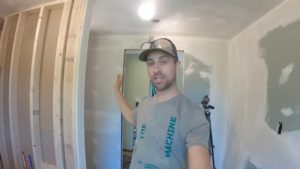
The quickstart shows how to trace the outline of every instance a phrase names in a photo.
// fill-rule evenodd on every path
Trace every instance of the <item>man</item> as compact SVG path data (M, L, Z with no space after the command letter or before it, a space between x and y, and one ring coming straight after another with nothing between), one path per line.
M146 42L141 46L150 44L150 47L140 53L139 58L141 61L146 62L148 75L152 83L156 89L157 93L154 97L149 96L144 98L136 109L132 109L125 100L120 90L123 78L120 74L118 76L114 86L114 91L123 115L128 122L136 125L137 129L137 137L132 159L130 169L211 169L210 159L208 151L209 133L209 125L201 108L191 103L178 89L176 83L176 70L180 64L178 60L177 51L175 45L168 39L162 38L150 42Z

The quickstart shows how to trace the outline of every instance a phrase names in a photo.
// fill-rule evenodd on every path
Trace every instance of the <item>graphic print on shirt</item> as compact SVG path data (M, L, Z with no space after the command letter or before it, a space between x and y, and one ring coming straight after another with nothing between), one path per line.
M169 121L168 128L166 136L165 145L165 155L167 158L171 157L172 147L173 141L175 130L176 122L176 118L175 116L171 116Z
M141 126L140 135L140 139L144 139L145 137L146 128L146 124L143 123Z
M161 143L158 144L162 144L162 158L159 159L163 161L158 162L157 159L153 161L149 159L148 158L149 162L145 159L139 159L137 160L137 164L139 164L141 168L146 169L160 169L161 162L166 160L167 159L172 157L172 148L174 144L175 138L176 126L177 118L174 114L169 116L165 117L167 119L163 121L165 122L159 124L160 128L163 127L164 129L162 134L157 141ZM138 139L143 142L139 142L143 144L144 141L148 142L149 140L147 139L151 139L153 138L155 139L157 133L156 129L154 129L159 126L157 124L153 126L154 128L152 128L151 124L150 126L146 123L145 122L141 122L139 132L139 137ZM154 134L152 131L156 131ZM166 164L167 165L162 165L164 166L168 165Z
M146 169L159 169L159 167L152 164L146 163L145 162L144 167Z

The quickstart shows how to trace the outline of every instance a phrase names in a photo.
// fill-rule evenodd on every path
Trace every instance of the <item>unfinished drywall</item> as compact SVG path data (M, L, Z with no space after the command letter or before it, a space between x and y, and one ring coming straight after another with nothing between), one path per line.
M29 99L30 85L31 63L32 61L33 47L35 35L37 22L38 21L39 11L29 14L26 16L25 23L23 32L23 36L20 49L20 55L15 57L19 57L18 75L17 88L17 103L18 119L19 131L20 147L20 151L32 155L32 145L31 136L30 121L29 104L30 106Z
M268 108L266 117L266 121L271 128L276 132L278 125L281 121L283 125L282 132L288 132L300 130L300 92L299 88L300 84L300 80L299 76L300 72L300 52L299 48L300 40L300 20L299 20L286 26L281 26L271 31L260 40L260 48L263 52L261 57L265 60L268 72L267 89L267 102Z
M3 106L4 120L5 132L7 152L7 156L9 160L9 165L13 168L14 166L12 150L11 145L12 147L11 140L11 135L9 125L10 127L9 114L9 78L10 70L13 45L14 37L15 35L18 18L18 16L14 16L7 18L7 22L9 22L10 23L8 36L6 50L4 58L4 63L3 82L4 80L3 87Z
M184 92L192 101L198 105L201 105L202 98L206 95L209 95L210 89L210 78L212 71L212 66L206 64L200 60L187 53L186 56L185 75Z
M59 31L60 22L62 11L62 6L58 7L60 8L50 9L48 14L47 23L44 40L42 59L41 65L40 84L40 124L41 140L42 160L49 164L56 165L54 144L53 127L53 92L54 70L54 65L57 43Z
M116 169L120 169L121 165L121 115L112 88L117 74L123 72L123 67L124 49L134 49L139 48L140 44L148 39L147 35L100 35L92 32L90 36L86 75L85 118L87 168L100 169L105 168ZM192 58L185 65L208 65L207 69L199 70L192 66L186 67L184 77L185 83L190 83L189 81L193 79L191 75L200 81L208 79L209 84L211 103L218 108L212 112L213 125L216 149L216 157L218 168L221 168L219 164L221 164L224 151L224 126L226 122L226 114L224 100L226 84L224 83L227 69L226 63L227 53L227 41L199 38L197 37L171 36L166 37L172 39L177 46L178 50L184 50L185 56ZM191 89L195 94L192 98L194 102L198 103L203 97L201 92L203 88L200 84L199 88ZM157 38L166 36L154 36Z
M223 168L226 169L257 169L281 169L286 168L293 169L300 168L299 154L300 148L299 98L299 94L298 90L300 81L299 76L299 34L300 10L299 12L300 1L296 0L289 0L273 10L250 27L239 34L230 42L228 66L229 70L228 110L231 114L228 116L229 124L227 131L227 154ZM277 126L278 122L282 122L283 126L282 135L277 134Z

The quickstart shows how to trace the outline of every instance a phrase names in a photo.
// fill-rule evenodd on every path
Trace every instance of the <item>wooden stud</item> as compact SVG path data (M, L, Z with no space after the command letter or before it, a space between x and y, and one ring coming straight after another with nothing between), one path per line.
M5 61L6 53L9 37L9 32L11 28L11 26L10 22L8 18L6 18L3 29L3 35L1 36L0 45L0 136L1 134L0 141L0 150L3 164L4 168L11 168L9 163L8 156L8 152L7 148L6 137L4 119L4 115L3 104L4 100L3 96L4 84L4 65Z
M53 85L54 85L53 96L53 125L54 131L56 160L58 169L62 169L66 168L71 169L86 169L84 134L84 81L88 36L89 31L88 27L89 15L90 0L61 0L50 4L60 3L65 2L63 10L55 60L55 69ZM40 12L40 17L38 23L36 35L34 43L34 50L31 70L30 89L30 119L33 149L34 153L34 160L36 164L35 168L41 168L41 147L39 119L39 99L39 80L41 66L42 44L46 23L46 19L42 19L47 15L47 11L45 5ZM23 38L23 34L26 18L26 14L21 11L18 21L13 46L11 63L9 81L9 109L10 131L11 135L14 164L17 169L21 168L21 156L19 134L17 102L18 72L20 58L20 54ZM34 10L26 10L27 14L39 9L34 7ZM62 116L66 120L62 126ZM2 39L0 47L4 48ZM2 74L2 67L0 67L0 73ZM0 66L4 63L0 62Z
M5 17L8 17L20 14L21 13L27 13L29 14L33 12L37 11L43 7L51 6L55 6L55 5L64 3L67 0L54 0L56 1L51 1L47 3L40 4L35 6L33 6L24 10L19 11L8 15Z
M63 131L62 104L63 98L62 100L63 86L62 87L63 80L64 60L66 45L67 34L68 32L71 13L72 8L73 4L73 0L66 0L64 4L63 9L60 27L60 34L59 32L57 47L55 59L55 68L54 72L53 91L53 121L54 135L55 145L56 163L57 169L65 169L65 159L63 139Z
M25 150L26 152L31 154L32 149L31 145L30 128L29 99L30 91L29 82L31 61L33 49L33 45L34 37L36 30L36 25L37 21L32 14L36 15L36 19L38 19L37 10L29 12L20 13L15 35L13 48L12 53L10 72L9 83L9 112L10 130L14 163L16 168L18 169L22 167L22 151ZM25 42L29 36L32 41L31 43ZM34 25L27 23L27 19L33 21ZM23 123L22 129L18 126ZM23 133L28 132L28 128L30 133ZM28 34L29 32L34 34ZM29 137L25 136L28 134ZM19 131L21 129L22 133ZM20 139L25 139L23 141ZM23 146L21 150L21 145ZM25 35L25 31L27 32Z
M90 9L91 1L89 0L75 0L73 5L68 35L66 53L64 72L63 91L63 99L64 139L65 151L66 169L86 169L85 149L84 124L84 96L85 74L85 70L87 54L87 49L89 30Z
M24 28L23 37L21 44L20 55L14 57L19 57L19 61L17 79L18 77L17 84L17 109L19 128L19 137L21 146L19 151L24 152L26 156L29 154L33 155L33 151L31 135L30 102L30 80L32 63L32 59L34 51L34 42L37 31L37 25L39 18L39 14L40 10L36 10L34 11L30 11L23 14L26 15L26 19Z
M18 118L17 105L16 107L17 101L17 87L18 75L19 59L21 47L21 43L23 38L23 32L25 24L26 16L22 12L19 16L15 35L13 48L12 53L10 72L9 83L9 110L10 128L13 156L14 162L17 169L21 168L21 164L22 162L21 157L22 155L20 151L19 133Z
M5 149L6 149L8 154L4 154L9 157L7 157L9 161L11 168L14 168L13 154L12 150L11 135L10 131L9 112L9 79L11 63L13 45L18 19L19 15L15 15L17 16L6 17L6 21L10 24L9 25L6 32L7 32L8 39L6 39L5 46L3 44L0 55L3 54L4 58L3 62L4 66L2 72L3 77L3 81L1 89L3 95L2 99L3 103L3 106L1 106L3 110L4 116L1 116L5 119L3 119L4 131L5 132L3 136L6 140Z
M39 16L34 43L32 60L30 80L30 119L31 133L33 153L34 165L36 169L37 169L41 168L42 158L41 146L40 125L40 111L39 104L40 75L41 63L43 48L43 44L46 27L49 11L43 7L42 7L40 11Z
M41 134L42 148L43 160L44 162L52 165L56 165L55 144L53 132L54 132L53 125L53 113L54 115L53 106L53 86L55 66L55 56L57 48L58 37L60 30L60 22L63 10L63 6L53 8L53 6L48 6L45 8L49 9L49 17L47 25L47 30L45 34L44 46L42 60L40 82L40 108L41 116L40 114Z

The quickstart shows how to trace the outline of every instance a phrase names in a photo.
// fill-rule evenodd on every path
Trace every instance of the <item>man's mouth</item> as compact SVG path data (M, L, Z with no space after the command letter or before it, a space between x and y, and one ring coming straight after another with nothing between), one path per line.
M162 75L155 75L154 77L153 75L152 81L153 79L153 83L158 84L162 82L164 78Z

